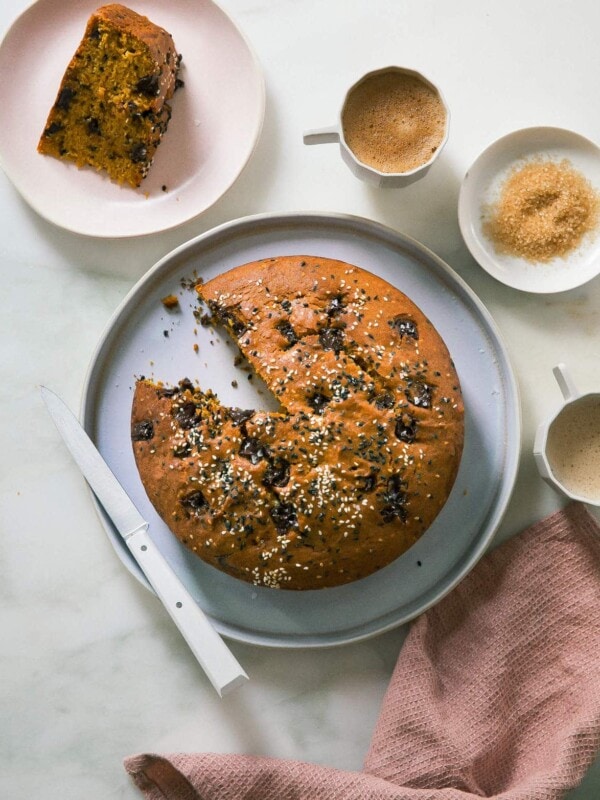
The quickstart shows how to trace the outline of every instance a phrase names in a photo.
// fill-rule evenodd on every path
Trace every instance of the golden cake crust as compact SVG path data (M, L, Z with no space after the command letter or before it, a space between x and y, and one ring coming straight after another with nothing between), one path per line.
M314 589L349 583L382 568L402 554L428 529L446 501L456 477L463 445L463 406L458 376L440 335L413 302L387 282L355 266L329 259L297 256L271 259L240 266L196 288L200 297L209 307L214 321L227 327L244 355L282 405L278 413L224 408L215 396L185 380L170 389L143 379L137 381L132 408L132 441L138 469L149 499L177 537L208 563L236 577L260 585L291 589Z
M38 151L43 154L73 161L80 167L87 165L106 171L113 180L137 187L147 174L158 146L167 128L171 113L169 102L180 82L177 77L181 58L177 52L171 35L146 17L120 4L109 4L96 10L88 20L83 38L65 72L38 145Z

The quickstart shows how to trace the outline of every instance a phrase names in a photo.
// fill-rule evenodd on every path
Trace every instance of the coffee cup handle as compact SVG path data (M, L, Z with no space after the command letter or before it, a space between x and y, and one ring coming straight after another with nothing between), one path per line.
M574 383L564 363L560 363L553 368L553 373L566 402L569 402L579 397L579 392Z
M304 144L309 145L328 143L335 143L339 142L340 136L338 126L335 125L322 128L305 131L303 135L303 140Z

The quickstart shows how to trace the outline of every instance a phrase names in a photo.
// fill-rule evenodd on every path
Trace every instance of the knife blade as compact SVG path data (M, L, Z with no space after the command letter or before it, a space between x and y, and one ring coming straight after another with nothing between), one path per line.
M40 394L64 442L96 497L110 518L165 608L173 620L219 695L223 695L246 682L248 677L212 624L177 577L148 534L148 525L123 488L71 410L56 394L42 385Z

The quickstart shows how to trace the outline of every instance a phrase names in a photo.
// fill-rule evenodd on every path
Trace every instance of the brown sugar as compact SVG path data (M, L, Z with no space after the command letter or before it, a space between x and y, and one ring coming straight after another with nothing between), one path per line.
M343 132L347 145L361 162L386 173L401 173L408 172L428 162L442 143L446 131L447 115L439 94L431 87L417 77L397 72L386 72L372 76L355 87L347 99L342 117Z
M590 182L565 159L559 162L547 159L537 158L513 169L501 188L499 199L487 211L482 230L493 243L497 252L522 258L534 262L547 262L554 258L567 255L578 247L586 235L594 230L598 223L599 199Z

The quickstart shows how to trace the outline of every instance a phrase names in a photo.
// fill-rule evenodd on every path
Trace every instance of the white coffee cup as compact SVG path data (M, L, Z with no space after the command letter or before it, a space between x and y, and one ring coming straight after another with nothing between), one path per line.
M448 138L450 114L448 106L438 87L422 74L412 69L396 66L390 66L367 72L349 88L345 95L336 124L323 128L306 131L303 136L304 144L309 145L328 143L339 143L340 152L343 160L355 176L375 186L385 188L397 188L407 186L423 177L428 171L441 152ZM344 135L342 121L347 101L352 92L361 84L373 77L388 72L403 74L417 79L433 90L440 100L445 112L445 129L443 137L439 145L428 160L411 170L404 172L383 172L359 160L347 144Z
M539 425L535 438L533 453L539 473L548 484L568 498L594 506L600 506L600 392L579 393L565 365L561 363L552 369L565 401L549 420ZM594 449L597 448L595 469L593 463ZM597 427L594 438L594 423Z

